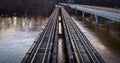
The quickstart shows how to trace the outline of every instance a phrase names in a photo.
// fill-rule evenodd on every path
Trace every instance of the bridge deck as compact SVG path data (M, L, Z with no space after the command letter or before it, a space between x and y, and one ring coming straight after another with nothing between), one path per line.
M93 14L97 16L103 17L108 19L112 19L111 20L120 22L120 10L119 9L115 9L102 7L91 6L83 5L69 4L60 3L62 4L60 5L68 6L74 9L82 11L88 13Z
M68 42L66 44L67 48L65 49L69 52L66 53L68 53L68 57L69 63L104 63L104 61L103 60L94 48L86 37L81 31L71 18L65 10L66 9L62 8L62 15L63 23L64 33L66 41L64 42Z
M56 7L56 8L50 17L48 22L45 28L41 34L39 36L34 42L30 49L26 55L23 59L21 63L51 63L49 62L56 63L57 61L57 47L55 47L59 44L57 44L58 40L58 20L59 12L58 14L59 10L59 7Z

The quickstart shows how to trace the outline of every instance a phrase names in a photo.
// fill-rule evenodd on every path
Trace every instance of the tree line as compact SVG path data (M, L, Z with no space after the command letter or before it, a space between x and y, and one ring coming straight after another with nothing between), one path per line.
M54 5L58 2L55 0L0 0L0 15L2 16L6 15L4 16L10 15L23 16L23 15L26 16L36 16L41 15L45 16L49 15L52 11L54 7Z
M7 16L11 15L22 16L37 16L41 15L45 16L49 16L53 10L56 3L57 4L59 2L64 2L62 3L70 1L70 0L0 0L0 16L5 16L3 15ZM72 1L71 3L81 4L88 5L102 6L107 7L111 7L120 8L120 0L71 0Z

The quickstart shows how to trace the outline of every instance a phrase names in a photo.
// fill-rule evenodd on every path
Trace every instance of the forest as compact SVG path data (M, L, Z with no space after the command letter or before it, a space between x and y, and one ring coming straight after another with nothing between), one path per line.
M68 3L68 1L66 0L0 0L0 15L2 16L6 15L4 16L12 15L21 16L25 15L30 16L40 16L38 15L46 16L51 15L49 14L53 11L55 4L56 4L60 2L65 3L65 2ZM71 3L81 4L86 5L90 5L99 6L110 7L119 8L120 6L120 0L70 0L72 1Z

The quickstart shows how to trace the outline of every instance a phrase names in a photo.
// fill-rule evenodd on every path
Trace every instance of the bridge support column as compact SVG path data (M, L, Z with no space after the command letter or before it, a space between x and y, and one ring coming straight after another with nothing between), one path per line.
M77 9L75 7L75 14L77 14Z
M82 12L82 20L85 24L85 12Z
M92 23L93 19L93 15L91 13L89 17L89 22Z
M106 22L106 25L107 31L110 27L111 20L108 19Z
M99 21L99 17L95 15L96 25L98 26Z

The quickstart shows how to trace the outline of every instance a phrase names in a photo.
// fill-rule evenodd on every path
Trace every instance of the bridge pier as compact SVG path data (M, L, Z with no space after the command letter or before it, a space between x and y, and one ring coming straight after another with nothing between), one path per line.
M93 17L92 13L89 18L90 22L91 23L92 23L94 15Z
M85 12L82 11L82 20L85 24Z
M95 14L95 19L97 27L98 27L99 19L100 18L96 15Z
M75 13L77 16L78 12L77 14L77 9L75 7L74 11L75 9Z
M107 19L106 24L106 29L109 30L110 26L111 20Z

